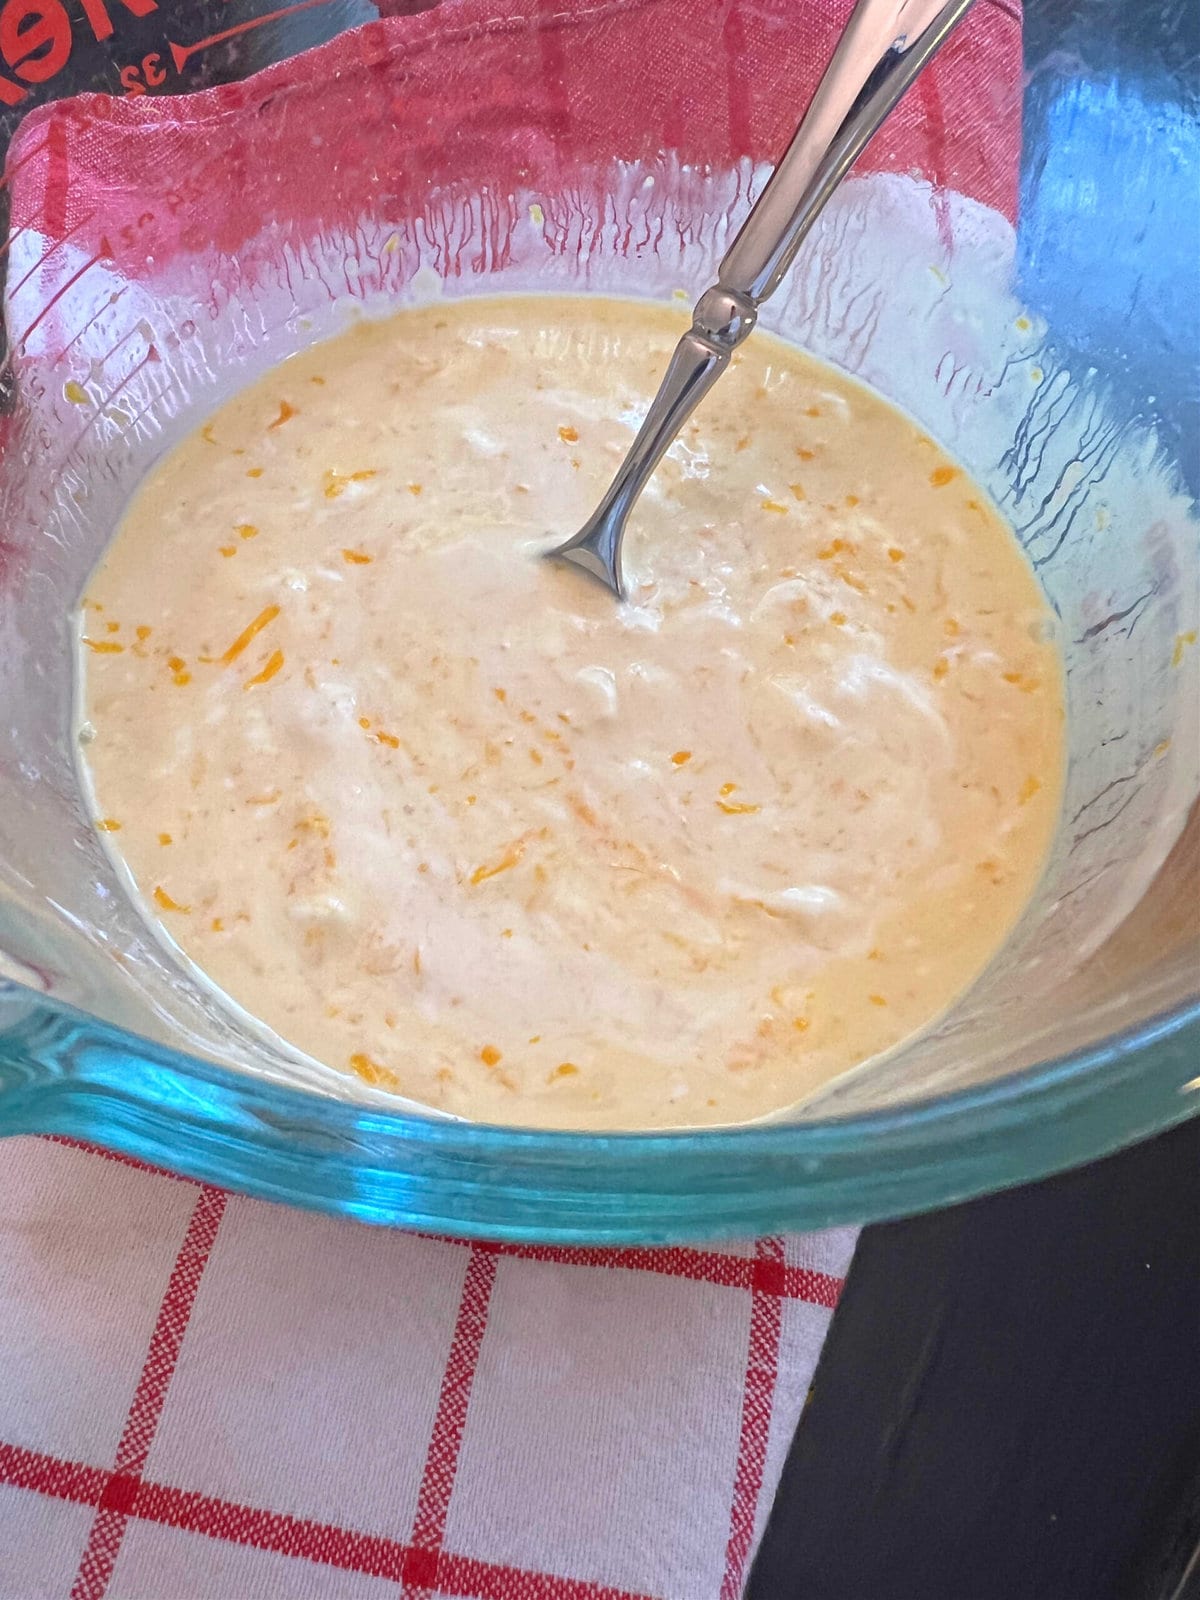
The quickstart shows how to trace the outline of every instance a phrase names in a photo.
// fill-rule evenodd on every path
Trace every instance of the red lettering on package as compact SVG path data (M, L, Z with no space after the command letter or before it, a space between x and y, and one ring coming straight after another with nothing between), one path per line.
M5 0L0 10L0 61L4 70L0 74L0 106L17 106L25 100L29 91L25 86L45 83L63 69L70 57L73 43L71 18L62 0ZM112 37L115 28L108 0L77 0L97 43ZM158 0L117 0L118 4L134 17L144 17L158 9Z

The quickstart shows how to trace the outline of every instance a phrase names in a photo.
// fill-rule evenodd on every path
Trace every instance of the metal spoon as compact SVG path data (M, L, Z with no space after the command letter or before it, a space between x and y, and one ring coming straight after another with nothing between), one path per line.
M695 306L692 325L677 346L657 394L616 477L595 513L574 537L545 554L580 565L624 599L621 548L627 517L666 450L755 324L758 306L776 290L819 214L878 127L970 7L972 0L858 0L824 75L784 157L751 210L719 268L717 283L703 294Z

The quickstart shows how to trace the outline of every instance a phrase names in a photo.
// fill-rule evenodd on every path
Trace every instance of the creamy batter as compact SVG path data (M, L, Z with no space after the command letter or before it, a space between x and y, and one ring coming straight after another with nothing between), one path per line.
M463 1117L525 1125L609 1128L740 1122L784 1107L932 1021L978 973L1008 933L1035 885L1056 821L1063 757L1063 680L1045 603L1013 536L977 486L900 412L832 370L758 331L666 459L642 500L627 541L630 604L536 553L583 522L625 451L682 326L681 314L663 307L580 298L514 298L443 304L363 325L284 364L232 401L158 466L131 505L80 610L85 736L98 828L131 875L148 915L220 990L291 1043L339 1071Z

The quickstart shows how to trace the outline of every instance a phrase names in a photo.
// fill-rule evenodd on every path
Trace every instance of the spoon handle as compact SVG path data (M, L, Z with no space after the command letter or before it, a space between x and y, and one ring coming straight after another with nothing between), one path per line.
M702 295L631 448L600 506L576 536L548 553L582 566L624 598L620 552L627 516L669 446L755 324L758 305L776 289L821 210L879 125L968 9L973 0L859 0L789 148L751 210L720 265L717 283Z
M973 0L859 0L791 143L718 268L718 286L758 305L775 291L823 207L877 129L968 9Z

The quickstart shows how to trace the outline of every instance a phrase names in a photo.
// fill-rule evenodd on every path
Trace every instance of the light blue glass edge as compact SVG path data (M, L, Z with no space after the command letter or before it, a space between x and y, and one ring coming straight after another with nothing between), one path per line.
M1194 1002L1109 1040L982 1088L898 1111L821 1122L686 1133L593 1135L528 1132L381 1112L264 1083L125 1034L54 1000L0 982L0 1136L38 1132L94 1142L134 1158L253 1196L378 1223L471 1237L570 1244L673 1243L865 1222L931 1209L1079 1164L1200 1112L1200 1002Z

